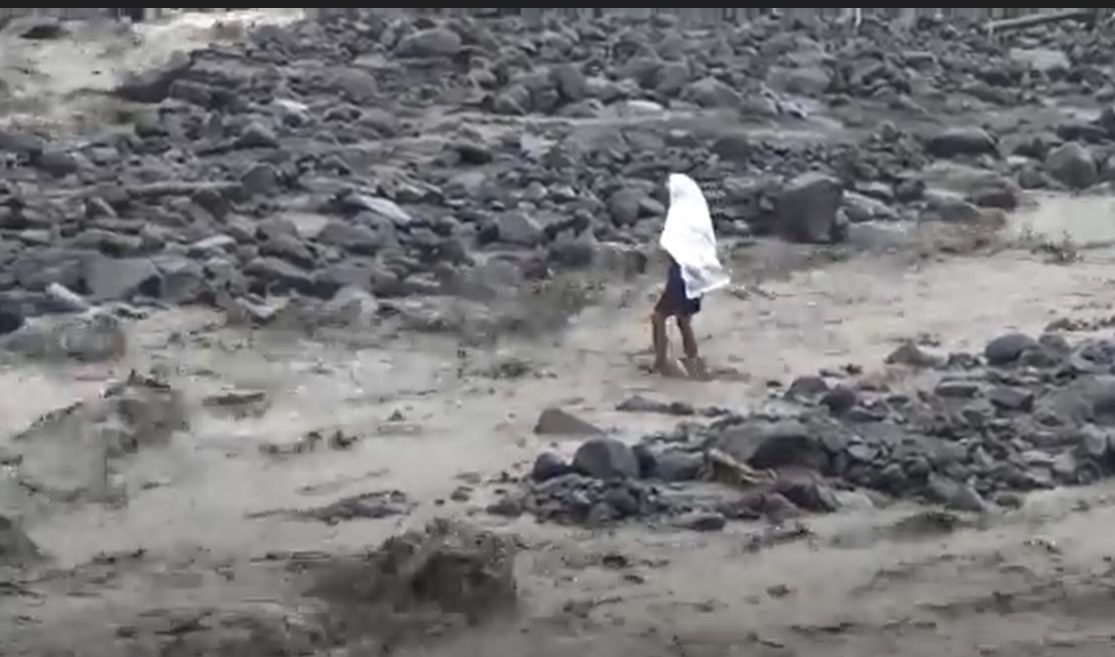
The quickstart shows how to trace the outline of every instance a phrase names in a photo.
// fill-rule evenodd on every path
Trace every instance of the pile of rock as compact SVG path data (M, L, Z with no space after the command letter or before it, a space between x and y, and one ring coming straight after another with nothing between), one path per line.
M1009 333L990 342L982 355L957 353L941 358L908 344L887 359L892 367L911 368L911 383L899 389L873 380L835 373L799 378L787 389L777 414L739 415L711 408L716 419L701 427L687 420L673 434L652 436L633 448L611 438L595 438L582 445L571 464L548 452L538 458L517 506L548 520L595 523L633 517L669 516L703 509L669 493L679 483L716 479L710 456L754 473L771 472L771 479L754 483L730 502L716 501L702 508L732 518L791 515L797 510L824 512L837 510L846 491L865 490L876 503L905 497L971 511L985 511L989 501L1008 507L1021 504L1020 492L1091 483L1115 472L1115 339L1090 338L1071 346L1061 335L1047 333L1038 338Z
M310 582L307 594L326 603L336 630L351 639L372 635L385 645L438 633L464 624L476 625L515 609L518 602L518 589L514 569L517 547L514 538L495 534L456 522L437 520L422 529L391 537L377 550L353 557L330 556L323 560L300 564L307 572Z
M938 23L910 33L871 23L861 35L822 25L783 26L767 21L695 32L661 17L645 22L601 21L528 30L510 20L386 20L372 12L349 12L345 18L259 29L242 42L193 52L122 83L120 123L79 141L13 128L0 129L0 307L19 317L57 311L57 301L44 291L54 283L95 303L117 299L242 306L250 317L267 318L265 298L294 295L326 299L349 287L377 296L474 294L492 266L511 270L516 278L545 277L553 268L591 265L608 243L646 243L664 212L663 180L669 171L689 171L708 186L722 235L775 234L805 242L840 241L850 223L920 217L979 222L988 210L1014 207L1020 187L1087 187L1109 176L1107 160L1115 124L1111 114L1049 126L1005 119L994 126L912 131L881 119L873 131L803 139L748 133L746 123L797 121L809 114L833 112L863 125L882 112L899 118L951 112L959 122L976 113L1057 96L1111 99L1111 68L1102 48L1113 36L1069 27L1037 28L998 45L976 32Z

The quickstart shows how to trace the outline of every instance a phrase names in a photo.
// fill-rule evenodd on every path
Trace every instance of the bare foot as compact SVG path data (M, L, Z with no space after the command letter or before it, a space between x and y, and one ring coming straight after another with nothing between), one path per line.
M705 381L710 379L706 364L703 359L699 357L688 358L683 361L684 368L688 376L693 379Z
M656 372L663 376L671 378L686 378L688 375L686 370L674 359L669 359L663 363L658 364L655 368Z

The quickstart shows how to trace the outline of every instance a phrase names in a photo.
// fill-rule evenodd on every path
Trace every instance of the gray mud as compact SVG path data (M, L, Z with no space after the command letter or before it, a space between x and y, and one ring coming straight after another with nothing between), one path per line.
M978 510L921 498L913 486L888 492L825 475L835 507L727 518L718 510L755 490L706 476L654 487L686 497L691 510L594 524L545 522L505 503L524 489L540 452L569 460L597 430L627 445L717 420L691 411L715 408L743 417L818 409L785 396L795 379L817 375L896 395L938 382L940 369L887 365L887 357L904 345L986 359L986 343L1009 332L1097 341L1101 368L1115 306L1115 211L1100 193L1069 194L1065 182L1043 181L1041 193L1009 187L1016 209L979 205L971 188L939 207L922 199L863 212L838 244L800 244L751 233L766 211L730 209L724 254L737 286L708 300L696 324L713 379L677 382L648 375L648 313L658 286L652 223L603 228L602 265L528 285L515 272L503 288L484 279L480 294L380 294L327 308L301 299L272 316L256 305L277 298L230 286L211 304L141 303L134 294L93 304L116 320L65 314L75 326L100 320L97 345L43 352L8 347L0 371L0 571L1 654L268 655L452 654L733 655L1109 655L1113 550L1111 483L1084 483L1052 462L1029 460L1028 467L1065 476L1034 492L980 491ZM96 87L73 61L94 51L120 69L213 38L209 28L172 23L138 30L149 46L125 46L115 31L45 46L4 42L4 66L38 67L40 89L16 77L14 114L50 104L50 123L85 129L104 107L73 91ZM487 141L537 124L592 142L617 125L638 125L625 105L588 118L429 111L428 126L461 123ZM746 124L776 173L797 174L798 155L778 150L787 144L847 144L876 134L867 119L841 130L829 115ZM977 370L1040 395L1058 386L1068 355L1047 368L1018 366L1018 354L1002 367ZM995 95L953 71L940 85L971 94L957 115L1017 118L970 101ZM692 130L727 119L689 106L649 131ZM924 127L927 114L864 103L855 112ZM376 145L424 162L422 139L397 135ZM26 314L40 345L60 342L46 312ZM923 173L935 185L966 183L970 172L947 165ZM977 154L965 164L1013 181L1023 176ZM504 241L455 273L470 277L486 259L523 246ZM539 415L554 407L563 411L557 430L539 433ZM639 186L638 207L654 207L649 186ZM657 407L622 408L634 398L658 400ZM1070 120L1047 106L1049 125ZM632 265L650 251L649 274ZM17 227L29 251L41 244ZM73 354L109 354L75 364ZM921 100L948 106L941 92ZM1092 416L1082 425L1107 430Z

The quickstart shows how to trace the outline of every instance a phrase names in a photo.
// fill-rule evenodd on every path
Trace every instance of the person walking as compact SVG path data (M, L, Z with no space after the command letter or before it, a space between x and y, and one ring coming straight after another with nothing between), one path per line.
M655 371L666 376L707 378L707 369L701 356L693 328L693 319L701 310L702 300L708 293L729 285L730 278L718 259L715 234L707 202L697 183L687 175L675 173L669 176L667 181L670 203L659 244L669 257L665 288L654 306L651 318ZM681 336L684 358L680 364L670 354L667 327L669 318L674 318Z

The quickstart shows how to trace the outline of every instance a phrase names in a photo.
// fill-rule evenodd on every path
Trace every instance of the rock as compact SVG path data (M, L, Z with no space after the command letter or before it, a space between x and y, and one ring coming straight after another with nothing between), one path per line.
M929 486L932 494L936 499L946 504L948 508L964 511L968 511L980 513L986 511L986 504L980 495L968 485L959 483L937 476L931 476Z
M795 379L788 388L785 394L785 398L793 400L813 400L828 392L830 388L828 384L823 377L817 376L803 376Z
M539 435L570 436L594 436L603 435L605 432L590 423L583 420L562 409L552 407L544 410L539 417L534 428L534 432Z
M53 18L36 16L15 18L10 24L5 25L6 31L17 34L21 39L37 41L54 40L62 38L70 34L68 29L58 20Z
M638 478L640 471L638 461L632 449L622 442L609 438L597 438L585 442L579 447L574 456L572 466L575 471L587 476L602 480L632 478Z
M337 89L345 100L354 104L363 105L374 103L379 93L378 85L374 76L367 71L348 68L343 68L335 73L332 83Z
M778 91L812 97L818 97L827 92L832 84L832 73L820 66L809 66L798 68L791 68L774 66L768 71L767 79L771 86Z
M29 358L50 361L69 359L87 363L112 361L123 357L127 350L127 336L119 320L112 316L97 311L86 315L62 317L42 317L5 336L0 341L0 347Z
M1028 66L1047 75L1058 73L1067 73L1072 67L1071 61L1064 51L1044 48L1012 48L1009 52L1010 59Z
M799 508L809 511L825 513L837 511L840 505L835 493L821 482L811 478L794 477L796 478L781 478L775 483L774 490L783 496Z
M442 57L455 55L461 50L462 40L456 32L442 28L430 28L415 32L403 38L395 49L395 55L402 57Z
M830 413L838 416L846 414L856 406L858 400L856 392L850 388L843 386L837 386L822 396L819 401L821 405L829 409Z
M179 51L169 59L166 64L128 75L121 84L117 86L115 93L124 99L142 103L157 103L167 98L171 85L187 73L194 63L193 58Z
M945 359L939 356L928 353L912 342L907 341L890 354L885 359L886 364L900 365L904 365L921 368L927 368L938 367L944 364Z
M137 295L157 299L162 296L163 283L161 273L152 260L147 258L131 258L119 259L100 257L91 260L86 266L85 279L91 301L98 303L113 300L128 300Z
M1005 366L1016 362L1026 350L1038 347L1037 341L1026 335L1018 333L1012 333L997 337L988 343L984 350L984 355L990 365L997 366Z
M91 307L89 303L79 295L58 283L52 283L46 288L46 293L63 307L65 312L83 313L89 311ZM11 331L0 331L0 333L6 333Z
M698 105L705 108L731 108L738 107L742 101L740 95L733 89L717 79L709 77L691 83L685 88L684 96L691 99Z
M0 566L20 566L27 565L40 560L43 556L39 548L27 535L19 524L8 517L0 515Z
M695 481L699 479L704 467L704 460L699 454L674 450L670 450L653 455L651 467L647 468L645 474L649 478L655 478L665 482L676 482Z
M509 497L503 497L486 507L486 512L490 514L510 518L515 518L521 516L523 512L523 507L520 501Z
M501 215L497 221L497 230L500 241L511 244L523 246L534 246L542 240L544 234L541 227L532 217L520 212L512 212Z
M317 310L317 325L354 329L370 329L377 325L380 306L376 298L367 290L355 285L344 285L336 293Z
M476 626L514 608L518 600L518 588L514 570L517 548L514 539L446 520L437 520L418 530L389 538L378 550L367 551L347 557L335 556L308 564L308 595L326 602L339 622L352 623L377 633L390 632L394 638L407 638L399 633L406 627L416 640L435 630L445 631L446 615L460 615L464 625ZM410 619L404 626L399 624L400 614Z
M573 64L560 64L551 68L550 73L555 85L563 100L570 103L579 102L588 96L589 92L588 83L582 70Z
M13 309L0 309L0 337L16 332L23 327L25 323L25 319L23 314L17 310Z
M927 152L935 157L948 158L964 155L998 155L998 147L994 138L983 129L958 127L959 128L947 128L929 137L925 144Z
M843 188L839 181L829 176L816 173L807 173L790 180L777 199L778 230L781 235L793 241L812 243L827 243L843 241L843 233L837 214L843 200Z
M388 199L362 194L349 194L342 199L342 203L356 212L360 212L359 216L366 225L373 226L378 225L380 221L385 221L389 224L396 227L404 227L410 225L413 221L411 215L398 206L395 202Z
M559 456L551 452L544 452L537 457L532 467L531 477L534 481L543 482L569 474L572 470L569 464Z
M270 127L258 121L252 121L242 131L238 138L234 142L236 147L242 149L265 148L274 148L279 146L278 138Z
M887 222L899 220L898 214L889 206L883 202L855 192L845 192L843 200L843 206L851 223L861 223L873 221L883 221Z
M722 514L715 512L694 512L679 517L674 521L674 525L679 528L700 532L715 532L723 530L726 525L726 519Z
M1017 411L1028 412L1032 410L1034 399L1034 392L1027 390L1004 386L999 386L989 391L987 396L989 401L999 410L1008 411Z
M807 426L797 422L786 421L776 423L763 429L761 439L754 451L746 461L753 467L759 469L778 468L790 466L800 466L821 470L827 467L828 457L819 441L812 434Z
M1049 153L1044 164L1046 170L1052 178L1073 189L1083 189L1089 187L1097 182L1098 174L1096 162L1088 149L1077 142L1069 142L1058 147Z

